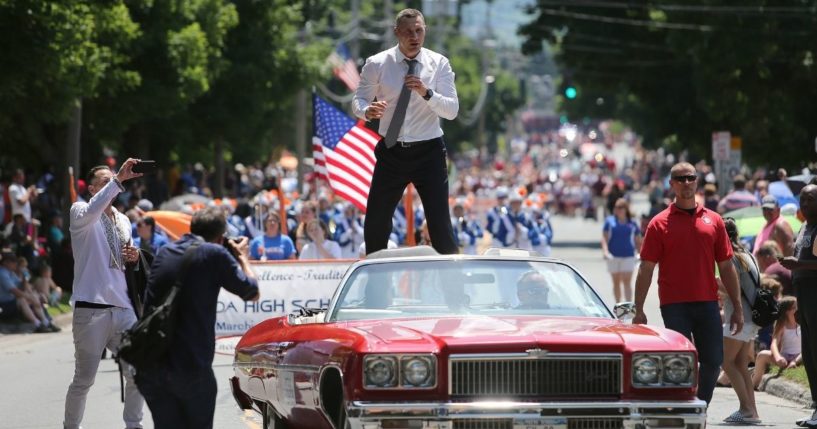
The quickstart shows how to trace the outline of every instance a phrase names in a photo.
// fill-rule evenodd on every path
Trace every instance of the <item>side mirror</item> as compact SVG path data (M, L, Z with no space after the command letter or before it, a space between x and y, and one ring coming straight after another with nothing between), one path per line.
M614 313L618 319L630 318L634 317L635 313L635 306L634 302L629 301L625 302L621 302L614 305Z

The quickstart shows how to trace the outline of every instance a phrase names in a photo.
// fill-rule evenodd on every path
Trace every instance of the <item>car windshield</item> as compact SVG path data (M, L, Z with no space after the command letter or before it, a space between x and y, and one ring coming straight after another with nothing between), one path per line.
M589 285L569 266L554 262L514 260L467 260L402 261L361 265L350 274L336 298L336 302L329 320L342 321L413 317L432 317L466 315L534 315L612 317L610 312Z

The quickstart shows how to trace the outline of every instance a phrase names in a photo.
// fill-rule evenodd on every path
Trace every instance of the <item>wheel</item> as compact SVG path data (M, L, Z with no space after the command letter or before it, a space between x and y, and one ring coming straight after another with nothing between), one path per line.
M273 407L269 403L265 403L262 408L263 429L286 429L286 426L283 421L274 411Z

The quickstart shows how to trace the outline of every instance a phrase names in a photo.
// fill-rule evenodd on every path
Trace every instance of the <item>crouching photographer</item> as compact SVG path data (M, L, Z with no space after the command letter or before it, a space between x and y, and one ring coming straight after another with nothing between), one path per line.
M162 248L154 261L148 282L145 306L146 314L161 303L171 288L178 287L175 299L177 307L172 338L166 355L161 362L144 369L137 368L136 383L151 410L155 428L212 428L217 390L217 383L212 369L215 347L215 328L217 299L221 287L247 301L259 299L258 284L249 264L247 239L225 241L226 219L221 208L211 207L196 212L192 217L191 232L176 242Z

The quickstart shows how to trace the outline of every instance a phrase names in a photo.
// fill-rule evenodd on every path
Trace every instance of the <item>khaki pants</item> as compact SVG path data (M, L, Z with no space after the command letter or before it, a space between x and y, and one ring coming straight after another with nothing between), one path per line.
M73 316L73 334L75 350L75 374L66 396L64 429L79 429L83 416L88 392L94 382L104 348L115 352L121 340L121 334L136 323L136 317L132 309L113 307L104 309L75 308ZM133 369L123 361L123 371L126 380L124 409L123 416L126 428L141 428L144 401L133 380Z

